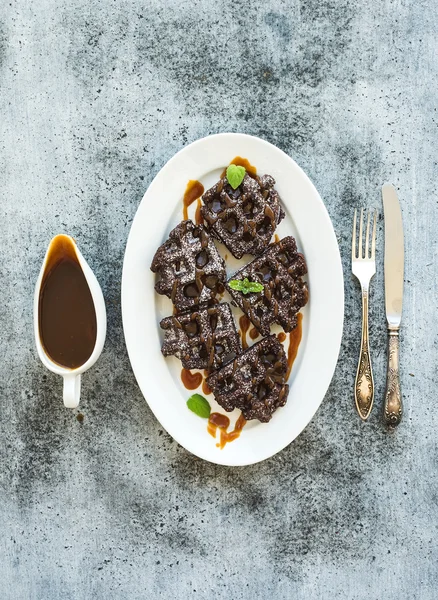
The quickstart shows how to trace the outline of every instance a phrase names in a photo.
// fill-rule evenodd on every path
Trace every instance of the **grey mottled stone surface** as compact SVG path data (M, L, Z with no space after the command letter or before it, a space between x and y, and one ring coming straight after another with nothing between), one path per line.
M406 600L437 598L438 465L436 392L437 362L437 94L437 1L272 0L268 2L153 0L4 0L0 7L1 356L0 485L1 494L0 595L3 599L175 598ZM248 132L269 140L291 155L310 175L328 207L339 240L345 268L346 321L340 361L324 403L307 429L289 448L260 465L237 469L216 467L193 458L162 431L139 392L124 348L120 308L120 286L123 252L133 215L146 187L163 164L185 144L207 134L226 130ZM379 220L379 264L371 295L371 332L377 400L369 423L359 421L352 406L352 388L358 352L360 296L349 270L350 223L353 205L381 207L380 185L387 180L399 188L405 224L406 266L402 367L405 420L395 435L386 435L380 421L386 354L382 261L383 221ZM33 348L32 291L48 241L59 230L73 234L101 281L108 306L108 339L100 362L83 380L82 423L60 403L60 380L42 367Z

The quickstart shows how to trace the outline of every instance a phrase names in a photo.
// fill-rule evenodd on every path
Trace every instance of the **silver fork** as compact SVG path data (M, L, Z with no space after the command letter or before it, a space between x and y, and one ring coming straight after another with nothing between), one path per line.
M374 383L371 364L368 331L368 304L370 280L376 272L375 263L376 229L376 212L374 212L371 239L371 253L369 246L371 213L368 211L365 239L363 241L363 207L360 212L358 246L358 252L356 252L356 232L357 210L355 208L354 217L352 243L352 272L360 282L362 293L362 333L360 354L355 383L355 400L357 411L363 420L367 419L371 411L374 398Z

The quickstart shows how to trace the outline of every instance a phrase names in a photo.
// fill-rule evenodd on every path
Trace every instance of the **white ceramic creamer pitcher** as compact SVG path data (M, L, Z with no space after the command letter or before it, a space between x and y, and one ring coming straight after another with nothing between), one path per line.
M95 363L102 352L106 335L106 311L103 295L98 281L77 247L72 237L61 234L54 237L49 244L36 285L34 297L34 328L37 350L42 363L51 371L63 377L63 399L65 407L74 408L79 404L81 384L81 375Z

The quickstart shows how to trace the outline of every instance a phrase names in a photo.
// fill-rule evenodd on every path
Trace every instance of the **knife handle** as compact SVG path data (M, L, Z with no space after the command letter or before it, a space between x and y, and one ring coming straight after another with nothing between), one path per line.
M365 421L368 417L372 408L374 397L374 385L370 355L368 329L368 289L362 289L362 328L361 347L359 360L355 383L355 399L356 407L360 417Z
M400 422L402 417L402 402L400 386L399 367L399 330L388 329L388 359L387 376L383 416L385 424L392 429L396 427Z

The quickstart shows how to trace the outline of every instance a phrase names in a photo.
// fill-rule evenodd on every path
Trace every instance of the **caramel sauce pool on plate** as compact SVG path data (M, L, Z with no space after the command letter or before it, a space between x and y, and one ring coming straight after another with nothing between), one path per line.
M207 431L212 437L216 437L217 429L220 429L220 441L216 444L218 448L223 449L227 443L231 442L238 438L246 422L242 414L236 422L234 428L230 433L227 430L231 422L227 416L220 413L212 412L208 420ZM181 379L184 386L189 390L197 389L202 384L202 392L207 395L212 393L201 373L193 373L189 370L183 368L181 372ZM205 377L209 374L205 371Z
M203 380L202 374L198 372L194 373L187 369L182 368L181 373L181 380L186 389L191 390L197 389L201 384Z
M235 423L234 429L230 432L227 431L230 421L228 417L219 413L211 413L208 421L207 430L214 438L219 427L220 432L220 440L216 445L218 448L223 449L227 443L230 443L239 437L243 428L246 423L246 421L242 413Z
M214 412L210 414L208 421L207 428L208 433L214 437L216 437L216 433L218 428L226 431L230 423L228 416L218 413Z
M183 220L188 220L188 207L194 202L200 198L204 192L204 186L199 181L195 180L189 180L184 194L183 201ZM200 212L200 206L201 204L199 200L196 213L197 213L196 219L201 219Z

